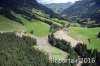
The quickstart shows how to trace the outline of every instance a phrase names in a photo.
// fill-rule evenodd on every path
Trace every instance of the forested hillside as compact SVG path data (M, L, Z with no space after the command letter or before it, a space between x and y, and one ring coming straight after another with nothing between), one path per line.
M49 61L49 58L47 54L34 48L33 46L37 45L36 44L36 40L35 38L31 38L27 36L23 36L23 37L16 36L16 34L14 33L0 33L0 66L56 66L54 65L59 66L65 66L67 65L63 63L57 64L59 63L51 63L51 61Z
M100 19L98 18L100 18L99 13L100 15L100 0L79 0L81 1L76 1L78 2L74 3L74 5L73 5L69 8L64 10L61 14L67 17L68 18L73 20L76 21L82 18L83 19L88 20L88 18L91 18L91 20L96 20L96 23L100 23ZM81 19L81 21L82 21L82 20Z
M49 14L53 13L54 15L54 12L46 7L40 4L35 0L28 0L30 1L26 0L5 0L7 1L1 0L0 2L0 6L4 8L7 8L12 10L16 10L19 11L17 10L23 11L27 10L27 12L31 11L29 10L33 8L39 9ZM15 9L15 7L16 7L16 8ZM48 10L49 10L49 11L48 12Z
M16 21L22 23L21 20L15 17L11 14L11 11L13 11L19 14L25 15L26 16L30 18L34 18L34 16L35 15L31 14L32 13L32 9L35 8L44 12L45 13L50 15L50 17L60 17L58 15L48 8L40 4L35 0L9 0L3 1L5 0L0 0L0 14L6 16L8 18Z

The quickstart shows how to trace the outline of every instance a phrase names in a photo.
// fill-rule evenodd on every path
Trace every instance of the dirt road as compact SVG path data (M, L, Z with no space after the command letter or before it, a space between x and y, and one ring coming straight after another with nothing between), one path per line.
M43 50L48 52L49 54L51 51L52 47L48 42L48 37L38 37L36 38L37 40L37 47L42 49Z

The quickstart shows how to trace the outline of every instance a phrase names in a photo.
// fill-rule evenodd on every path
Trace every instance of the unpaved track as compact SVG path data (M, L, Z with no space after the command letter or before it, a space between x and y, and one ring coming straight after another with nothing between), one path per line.
M63 39L69 42L71 42L71 46L74 47L76 46L78 42L79 42L83 43L80 41L78 41L74 39L68 35L66 30L60 30L56 32L54 33L56 34L54 34L56 38L61 39Z
M47 52L49 56L49 59L52 59L52 55L51 55L53 47L49 44L48 40L48 36L44 36L46 37L36 37L37 43L37 45L35 47L42 51Z
M48 42L48 37L40 37L36 38L37 40L37 46L43 50L48 51L46 52L51 52L49 51L53 48L52 47Z

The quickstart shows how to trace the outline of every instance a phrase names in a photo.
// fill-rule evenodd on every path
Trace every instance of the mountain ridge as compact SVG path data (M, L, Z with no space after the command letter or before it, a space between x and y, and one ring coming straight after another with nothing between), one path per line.
M80 1L75 1L77 2L73 4L75 5L73 5L69 8L64 10L61 14L70 19L83 18L89 18L94 19L98 21L100 21L98 18L97 20L97 16L99 19L99 15L95 15L98 14L100 14L100 12L97 11L100 10L100 1L98 0L82 0ZM79 5L80 5L80 6L79 7Z
M74 4L70 2L66 3L56 3L44 4L44 5L52 10L57 13L61 13L63 10L68 8Z

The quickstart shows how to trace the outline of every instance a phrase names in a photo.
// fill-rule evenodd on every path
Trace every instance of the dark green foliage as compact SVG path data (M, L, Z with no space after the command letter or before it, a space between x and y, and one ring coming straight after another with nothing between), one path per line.
M91 40L89 37L88 39L89 45L91 41Z
M29 33L33 34L35 32L33 30Z
M24 23L20 20L22 19L19 19L12 15L10 10L8 9L1 8L0 11L0 15L3 15L9 19L13 20L19 23L23 24Z
M44 53L40 51L35 49L33 46L36 45L36 39L25 36L21 37L17 36L13 33L0 33L0 66L65 66L68 64L63 63L57 64L59 63L51 63L49 60L48 55L47 55ZM70 64L68 65L69 66L70 66Z
M99 22L96 22L97 19L93 20L94 19L90 19L84 18L85 19L81 18L77 18L74 20L78 23L83 27L91 28L100 27L100 26Z
M51 25L53 24L53 22L48 20L40 19L42 18L35 17L35 19L36 19L43 22L48 24Z
M85 52L87 48L87 46L82 44L83 43L78 43L75 48L74 50L79 53L77 54L81 56L87 55L85 53Z
M70 46L71 43L66 41L62 39L61 40L59 39L54 40L56 41L56 47L57 47L63 50L64 51L69 52L70 54L71 50L71 44Z
M63 29L63 27L61 26L57 26L59 25L52 24L50 27L49 33L50 32L51 33L55 33L57 31L61 29Z
M49 33L48 39L49 43L53 46L58 48L66 52L69 52L70 53L72 49L71 48L70 42L68 42L62 39L57 39L55 38L53 33L51 33L50 35Z
M33 20L31 19L33 18L23 15L21 16L29 21Z
M26 44L31 46L33 46L29 44L35 44L36 45L37 44L36 39L32 38L27 36L26 38L26 36L22 36L22 38Z
M100 60L100 51L99 53L96 49L92 50L88 50L86 45L82 44L83 43L78 43L74 49L78 54L81 58L92 58L90 59L94 58L95 62L95 63L90 62L92 63L83 63L82 66L99 66Z
M96 20L96 24L99 24L100 22L100 15L99 17L100 13L100 10L99 12L100 8L100 4L99 0L79 0L81 1L76 1L78 2L74 3L74 5L73 5L67 9L66 9L61 13L64 15L68 18L74 20L75 22L77 18L83 18L81 19L91 18L92 20Z
M99 39L100 37L100 31L97 36Z
M0 41L1 39L0 43L1 41L0 45L3 41L6 45L6 43L11 43L9 42L14 43L17 45L17 44L20 40L23 44L24 45L25 44L30 46L35 45L36 45L36 40L37 39L26 36L24 36L20 37L15 35L17 34L13 33L7 32L9 33L0 33Z
M32 14L32 10L33 8L40 10L43 12L50 15L51 18L59 18L62 19L63 17L60 16L61 16L53 12L52 10L44 6L36 1L36 0L0 0L0 11L2 7L4 9L7 11L14 11L16 13L24 15L30 18L28 18L30 20L31 18L36 18L34 17L34 14ZM12 19L11 17L8 18ZM8 12L8 14L11 14ZM4 15L3 13L2 15ZM7 16L5 16L6 18ZM5 12L2 12L5 13ZM6 9L7 9L7 10Z
M78 55L73 49L72 53L71 51L68 57L68 59L74 59L74 60L78 59ZM76 63L71 63L72 66L76 66Z
M91 19L94 20L96 20L96 23L99 24L100 22L100 11L98 9L95 13L94 12L92 16L91 14ZM100 6L99 5L99 7L100 7Z
M31 7L28 8L28 5L27 7L24 5L23 4L25 1L24 2L20 0L5 0L7 1L0 0L0 5L1 9L2 9L0 13L2 14L0 15L3 15L8 18L18 22L21 23L22 25L22 22L20 22L19 21L20 20L21 21L20 18L18 21L18 19L18 18L14 17L11 13L13 11L16 13L20 14L33 18L33 15L31 15ZM28 3L28 2L27 1L27 3ZM2 10L3 10L3 11L2 12Z
M70 27L70 22L66 27L66 28Z
M52 32L49 36L48 34L48 40L51 45L54 46L56 45L55 40L54 34Z

